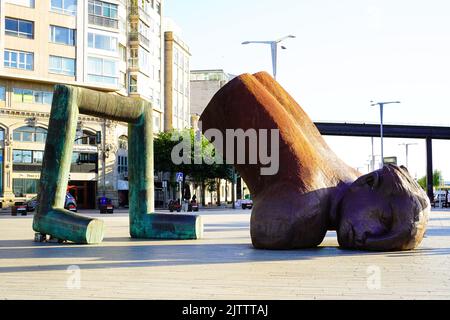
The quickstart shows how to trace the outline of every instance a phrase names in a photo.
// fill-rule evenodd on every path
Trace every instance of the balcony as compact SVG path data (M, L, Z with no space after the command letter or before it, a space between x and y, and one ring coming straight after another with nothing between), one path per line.
M150 24L152 20L149 14L146 12L140 7L139 8L139 17L143 20L149 24Z
M83 163L81 164L71 164L71 167L70 172L73 173L98 173L98 168L97 164L91 163Z
M130 9L130 15L133 16L138 17L142 20L148 24L149 24L152 22L152 18L151 17L143 8L135 6L131 6Z
M99 26L115 29L118 29L119 25L119 21L117 19L113 19L106 17L89 14L88 17L88 22L89 24L93 24Z
M139 68L139 62L138 58L130 58L128 62L129 69L130 68L136 69Z
M13 164L13 171L20 172L41 172L42 169L42 165L40 164Z
M142 44L148 48L150 47L150 40L140 33L138 32L130 32L129 36L129 40L131 41L135 41L140 43L141 44Z

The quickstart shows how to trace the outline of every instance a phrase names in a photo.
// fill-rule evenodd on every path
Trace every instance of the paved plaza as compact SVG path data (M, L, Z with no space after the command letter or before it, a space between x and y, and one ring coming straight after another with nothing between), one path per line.
M338 248L335 233L330 232L320 248L309 250L287 251L261 251L252 249L249 231L249 211L224 211L204 211L205 234L204 239L197 241L145 241L131 240L128 235L128 217L126 213L120 213L110 216L102 216L106 224L106 235L103 245L85 246L66 244L42 244L33 242L32 217L12 217L4 214L0 216L0 299L270 299L450 299L450 213L434 211L427 236L419 249L411 252L375 253L346 251Z

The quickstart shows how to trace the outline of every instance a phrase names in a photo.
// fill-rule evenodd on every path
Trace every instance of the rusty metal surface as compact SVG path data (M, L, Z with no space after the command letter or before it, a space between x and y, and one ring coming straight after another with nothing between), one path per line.
M337 230L340 243L345 248L373 250L409 250L419 246L425 232L430 205L425 193L419 187L404 168L385 167L379 184L373 185L357 183L371 179L359 178L360 174L337 157L325 142L313 122L292 97L267 73L262 72L254 75L244 74L232 80L215 95L201 116L203 133L210 129L219 129L225 138L227 129L237 130L262 129L278 129L280 133L279 160L279 172L274 175L263 177L260 173L265 164L239 164L235 166L252 192L254 204L251 220L251 235L253 244L256 248L269 249L291 249L316 247L322 242L327 230ZM392 187L402 191L393 192Z

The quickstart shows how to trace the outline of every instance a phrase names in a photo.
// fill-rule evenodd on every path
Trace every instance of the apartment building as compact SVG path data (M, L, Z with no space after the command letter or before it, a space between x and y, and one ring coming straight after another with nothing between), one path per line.
M171 20L166 18L165 23L164 42L165 66L164 64L165 76L165 89L164 93L165 97L164 124L166 131L173 129L182 130L191 126L190 115L190 58L191 56L189 47L181 38L179 34L181 29Z
M152 102L154 109L154 132L162 131L163 107L162 85L164 80L160 69L163 63L161 28L162 2L157 0L106 0L0 0L0 60L0 107L0 203L5 208L17 201L33 197L39 190L39 181L54 85L59 83L80 86L120 95L140 97ZM80 208L95 208L98 196L106 196L112 199L116 205L126 205L128 190L127 174L128 170L127 135L127 124L80 115L69 183L70 191L76 195ZM101 143L96 139L99 132L101 136Z
M192 70L190 75L191 99L191 114L194 115L200 116L203 112L214 95L227 83L235 77L234 75L228 73L221 69L213 69L209 70Z

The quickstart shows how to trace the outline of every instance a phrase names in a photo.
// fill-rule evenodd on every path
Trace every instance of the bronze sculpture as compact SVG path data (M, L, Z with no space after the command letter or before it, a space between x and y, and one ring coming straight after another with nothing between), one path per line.
M312 121L290 95L268 73L262 72L254 75L244 74L231 81L214 96L201 117L203 131L213 128L220 130L225 138L227 129L278 129L280 133L280 168L278 173L272 176L262 176L259 171L264 164L236 164L235 166L249 187L254 198L254 207L251 219L251 235L253 244L256 248L269 249L291 249L316 247L322 242L328 230L337 230L340 245L345 248L376 250L408 250L419 246L425 232L430 204L426 195L409 175L406 169L390 166L361 178L359 173L342 162L327 145Z
M56 85L52 105L49 127L40 182L39 206L33 221L33 230L39 233L37 239L42 239L41 235L48 235L62 241L69 241L81 244L97 244L103 241L104 229L103 221L78 215L64 209L64 202L67 189L72 154L79 113L91 115L128 123L129 139L130 223L130 234L132 238L149 239L161 239L178 240L197 239L202 237L203 227L201 217L192 215L181 215L159 214L154 213L154 186L152 107L150 103L143 100L123 97L72 86Z

